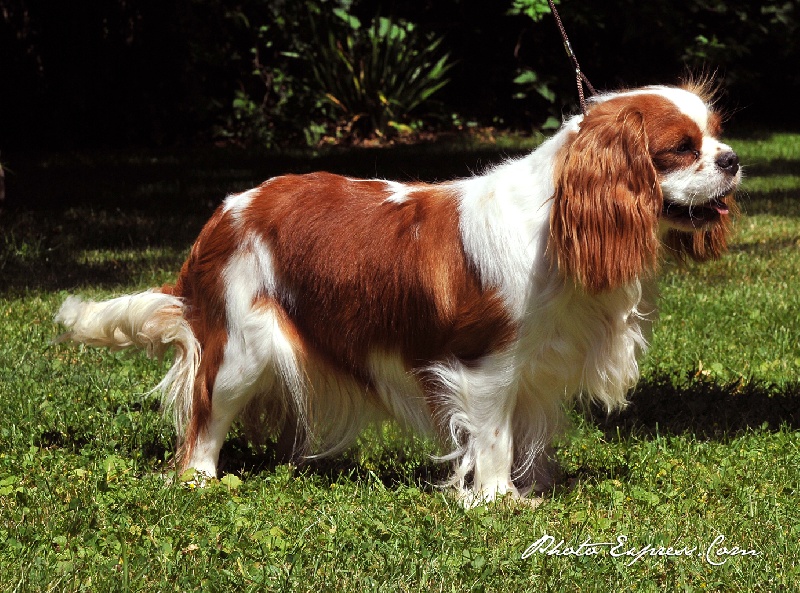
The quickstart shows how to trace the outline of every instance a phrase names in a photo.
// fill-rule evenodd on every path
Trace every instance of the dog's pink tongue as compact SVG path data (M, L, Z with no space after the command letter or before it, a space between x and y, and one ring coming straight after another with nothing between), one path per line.
M729 213L728 207L722 200L718 200L711 204L712 208L716 210L720 215L725 215Z

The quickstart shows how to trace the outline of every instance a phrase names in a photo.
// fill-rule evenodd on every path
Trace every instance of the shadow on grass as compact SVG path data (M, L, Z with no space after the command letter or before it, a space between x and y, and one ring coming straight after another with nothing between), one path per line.
M764 191L746 191L737 196L737 201L742 213L742 217L761 215L766 215L790 217L800 217L800 205L797 198L799 190L789 188Z
M767 257L776 255L786 250L796 247L800 241L800 237L785 238L761 241L746 242L740 242L730 247L730 253L744 253L750 255Z
M755 381L721 384L705 378L690 379L676 386L669 377L659 376L642 380L633 392L628 408L609 416L595 408L590 413L591 419L606 432L607 438L626 437L648 438L657 435L673 435L690 434L698 439L726 441L751 430L777 430L784 426L794 430L800 428L800 384L771 385Z
M793 430L800 429L800 384L792 383L781 386L763 384L753 381L722 384L706 379L693 379L677 387L669 377L654 377L642 381L631 396L631 403L626 410L608 416L598 409L589 410L590 421L603 430L607 440L647 439L669 435L687 435L699 440L727 441L753 430L777 431L783 426ZM300 472L316 475L331 484L341 479L363 480L378 479L387 488L412 485L431 493L450 475L450 464L436 462L425 454L407 455L405 451L388 448L385 452L366 466L348 453L332 458L313 461L301 465ZM241 475L273 471L277 463L274 452L269 446L258 452L242 438L229 439L223 449L221 471ZM577 475L591 474L594 479L604 478L624 479L628 472L627 466L613 465L579 471ZM567 488L575 476L562 475L559 467L553 467L557 490Z
M75 208L64 211L17 212L5 214L0 234L0 291L13 294L25 291L44 291L73 290L88 286L97 289L123 288L133 283L144 274L159 270L168 270L177 274L189 248L206 219L206 215L144 212L129 210L95 210L87 208Z
M303 461L298 464L297 472L302 475L312 475L322 479L325 484L332 484L343 480L365 482L378 479L387 489L412 486L427 492L438 491L437 485L442 483L449 477L451 470L450 464L436 462L428 455L418 452L409 453L404 449L391 445L386 448L379 457L363 462L356 457L357 448L333 457ZM218 475L229 473L240 476L274 472L277 466L286 462L276 460L274 447L268 445L261 448L254 448L242 436L227 440L221 451Z
M28 157L8 164L6 179L7 206L9 210L62 210L78 206L90 206L97 209L118 208L164 211L189 211L216 206L228 194L246 190L273 176L289 173L301 174L321 170L358 177L395 179L401 181L436 181L469 176L509 157L527 153L528 149L502 149L489 145L455 141L442 141L428 144L377 148L334 149L321 154L272 154L228 148L222 149L208 148L192 151L58 155L43 157Z
M745 171L746 177L794 176L800 175L800 163L796 160L781 158L776 158L765 162L757 162L753 164L747 165Z
M778 431L782 426L794 431L800 428L800 384L794 383L778 386L754 382L723 384L704 379L693 380L676 388L668 377L655 377L641 382L632 396L630 405L625 411L608 416L597 410L588 412L589 420L603 431L606 439L610 441L685 435L698 440L713 440L725 443L738 436L754 430ZM421 446L406 448L393 442L379 452L370 454L366 461L358 458L358 448L334 457L300 463L298 475L312 476L329 485L343 480L362 482L377 480L388 489L413 486L425 492L434 493L450 474L450 464L435 462ZM254 447L234 429L225 442L220 456L219 475L255 476L272 472L284 462L278 460L273 446ZM625 479L630 470L621 459L618 464L608 460L604 465L580 468L567 476L558 465L553 465L554 487L557 492L571 489L576 478L600 481L607 479ZM40 435L39 446L61 448L77 451L92 439L77 429L65 427L58 432L49 431ZM140 436L138 447L142 457L158 467L175 447L159 437ZM153 412L158 408L157 398L153 398L148 405Z
M168 270L176 276L187 251L215 208L229 195L255 186L274 175L324 170L354 176L409 180L434 181L468 176L510 156L528 152L447 142L416 146L399 146L394 148L335 150L320 156L269 155L232 149L207 149L190 153L120 153L34 157L10 164L6 176L7 202L0 214L0 291L72 290L87 286L112 290L132 283L149 270Z

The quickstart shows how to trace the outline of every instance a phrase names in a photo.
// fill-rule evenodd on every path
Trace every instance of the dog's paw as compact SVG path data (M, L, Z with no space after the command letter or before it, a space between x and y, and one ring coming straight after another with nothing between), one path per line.
M456 499L467 510L478 507L490 505L506 505L510 508L525 508L536 509L544 500L541 496L523 496L515 491L509 491L505 493L488 492L476 492L470 489L458 488L455 492Z
M204 488L211 484L217 478L205 472L194 468L188 468L178 476L178 483L183 487L189 489Z

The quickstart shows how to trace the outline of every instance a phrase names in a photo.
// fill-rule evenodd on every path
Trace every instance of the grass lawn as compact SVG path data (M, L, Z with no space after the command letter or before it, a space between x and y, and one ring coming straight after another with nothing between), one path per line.
M538 509L501 503L466 511L433 485L446 471L430 460L431 443L403 440L390 425L363 438L361 445L340 458L301 468L275 464L270 450L254 450L233 432L223 450L222 479L203 489L191 488L170 470L175 434L150 391L166 368L139 355L50 345L58 331L51 320L62 299L72 291L97 298L171 282L210 209L224 196L282 171L324 168L364 176L439 179L479 169L520 147L443 146L354 151L311 159L220 153L75 155L8 163L7 191L13 203L0 220L0 591L606 591L794 591L800 581L800 156L800 135L775 134L732 140L746 169L736 239L727 258L707 265L664 269L660 320L629 410L613 417L575 413L573 429L556 450L563 477Z

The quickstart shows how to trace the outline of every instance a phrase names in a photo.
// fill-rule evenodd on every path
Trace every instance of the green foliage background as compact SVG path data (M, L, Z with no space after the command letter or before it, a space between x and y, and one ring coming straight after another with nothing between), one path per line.
M315 68L333 67L324 55L323 36L314 35L313 19L324 15L329 23L338 12L367 26L377 17L413 27L424 39L437 40L439 52L450 56L449 83L401 119L419 129L446 129L469 124L532 130L575 106L574 79L554 23L542 0L505 0L477 3L460 0L313 0L301 3L284 0L243 0L235 4L214 0L164 0L159 2L45 3L32 0L0 0L0 49L3 91L0 96L0 150L136 145L167 145L194 139L223 139L285 147L313 144L341 123L342 113L327 99L330 83L313 74ZM798 115L791 99L800 91L800 1L694 0L687 2L611 0L604 2L560 1L560 11L583 69L598 89L674 81L689 68L718 72L741 120L798 125ZM357 34L335 26L331 31L344 45Z

